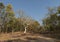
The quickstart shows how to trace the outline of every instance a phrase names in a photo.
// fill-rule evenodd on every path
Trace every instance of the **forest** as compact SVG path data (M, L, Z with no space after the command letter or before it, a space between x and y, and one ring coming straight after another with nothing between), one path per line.
M57 38L59 38L60 36L57 34L60 34L60 6L59 6L55 8L53 7L54 8L49 7L48 9L48 13L45 14L47 14L45 18L43 19L42 20L42 25L43 23L42 27L39 22L36 20L35 20L29 16L26 16L22 10L18 11L18 14L15 13L11 4L9 4L5 6L3 2L2 4L0 1L0 33L10 33L11 31L11 33L19 31L19 32L23 32L25 29L26 26L27 28L27 32L32 33L45 34L52 34L50 35L54 34L58 35ZM18 15L20 16L15 16Z

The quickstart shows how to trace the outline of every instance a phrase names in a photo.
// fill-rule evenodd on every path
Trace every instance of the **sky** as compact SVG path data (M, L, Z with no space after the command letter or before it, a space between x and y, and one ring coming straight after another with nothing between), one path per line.
M27 15L32 17L32 18L36 20L41 24L42 24L42 19L46 17L47 12L48 14L48 9L47 11L48 7L55 7L60 6L60 0L0 0L0 2L4 3L5 5L10 4L13 6L13 9L15 13L16 11L21 9L24 10L24 11Z

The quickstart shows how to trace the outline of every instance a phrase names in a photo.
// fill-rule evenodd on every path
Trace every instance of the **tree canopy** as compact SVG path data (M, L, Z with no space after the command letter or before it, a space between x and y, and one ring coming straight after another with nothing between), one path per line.
M11 4L6 5L6 6L2 3L0 3L0 16L1 14L0 19L0 32L8 33L9 32L13 32L11 33L18 31L24 31L24 29L26 26L27 28L28 33L29 32L33 31L31 32L35 31L33 32L39 31L36 29L40 28L40 24L38 23L39 22L35 20L28 16L26 16L22 10L20 11L16 14L14 12L13 8ZM19 13L19 17L17 17L14 15L18 15ZM27 26L28 23L29 24L28 27ZM1 26L1 24L2 24L2 25Z

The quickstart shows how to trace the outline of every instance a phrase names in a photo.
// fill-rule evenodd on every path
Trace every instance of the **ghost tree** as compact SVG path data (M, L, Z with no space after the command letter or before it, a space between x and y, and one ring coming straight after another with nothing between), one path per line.
M28 32L27 31L28 25L31 23L29 23L32 18L26 15L24 11L23 10L19 10L18 13L18 18L20 18L20 23L21 21L20 25L21 23L24 27L24 33Z

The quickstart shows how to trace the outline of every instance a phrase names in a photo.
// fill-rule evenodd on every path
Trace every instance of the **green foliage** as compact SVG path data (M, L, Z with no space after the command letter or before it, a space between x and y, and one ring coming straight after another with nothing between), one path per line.
M38 21L34 21L32 24L28 25L28 32L35 32L36 33L40 31L40 23L39 25Z
M60 23L60 14L59 16L60 12L60 7L57 7L57 10L54 12L53 12L55 9L53 11L52 10L48 12L50 13L47 13L50 15L46 17L48 18L43 19L43 24L45 28L45 30L50 31L51 31L55 32L60 30L60 25L59 27ZM50 12L52 11L52 13Z
M0 32L2 32L6 33L13 32L11 33L18 31L24 31L25 27L27 27L27 31L30 32L40 32L40 24L38 23L39 22L32 19L29 17L25 17L25 14L22 15L18 18L16 17L11 4L9 4L6 6L5 7L3 3L0 3L1 10L0 11L1 15L0 13L1 17L0 15L0 22L1 20L0 25ZM2 22L2 26L1 24ZM4 12L1 12L2 11ZM22 13L21 12L21 14L22 14ZM19 13L19 15L20 15L20 14ZM28 24L29 24L29 25L28 26Z
M4 4L2 3L0 3L0 10L5 8Z

